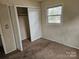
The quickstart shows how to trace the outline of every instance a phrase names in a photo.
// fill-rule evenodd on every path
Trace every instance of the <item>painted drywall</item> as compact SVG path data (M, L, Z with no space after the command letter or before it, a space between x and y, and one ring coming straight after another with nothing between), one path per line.
M28 14L29 18L30 30L31 36L31 40L34 41L42 37L41 32L41 24L40 13L40 9L38 8L28 8Z
M27 35L27 39L28 37L31 42L31 38L30 27L28 15L28 12L27 15L24 21L25 21L26 31Z
M77 48L79 49L79 25L78 27L79 23L79 2L78 4L79 0L47 0L43 2L41 8L42 6L42 27L43 37L50 40L55 41L62 44L72 47ZM62 14L63 12L62 19L62 23L60 24L48 24L47 21L47 15L46 17L47 12L46 11L48 7L51 7L57 4L60 4L58 3L62 3L63 7L63 11Z
M5 5L0 5L0 21L2 29L3 36L4 38L5 47L6 51L5 49L5 54L9 53L15 50L16 50L16 45L14 36L12 24L9 11L9 7Z
M9 6L18 5L16 6L21 6L34 7L38 7L39 5L39 3L33 0L0 0L0 4L5 4Z
M23 20L27 20L27 17L25 16L18 16L19 20L20 28L22 40L27 39L27 32L25 24L25 21Z

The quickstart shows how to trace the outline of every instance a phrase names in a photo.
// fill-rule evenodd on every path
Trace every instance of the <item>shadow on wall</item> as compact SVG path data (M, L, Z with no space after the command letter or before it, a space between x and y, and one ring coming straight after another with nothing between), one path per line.
M63 2L62 3L64 4L63 9L63 24L59 24L53 25L54 24L48 25L50 24L46 23L46 13L45 15L46 11L45 13L46 8L51 6L52 5L57 4L57 0L52 0L52 2L51 2L47 0L48 1L43 2L42 5L42 13L43 11L42 15L43 13L42 17L43 15L42 20L42 22L43 26L42 24L43 32L43 37L47 39L61 43L75 48L79 48L79 25L78 27L79 23L79 2L78 4L79 0L72 0L74 1L70 0L63 0ZM62 0L58 0L61 1L62 1Z

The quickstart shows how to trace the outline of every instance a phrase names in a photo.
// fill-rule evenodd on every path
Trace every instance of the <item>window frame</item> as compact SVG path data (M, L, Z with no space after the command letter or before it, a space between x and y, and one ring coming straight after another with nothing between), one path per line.
M61 4L57 4L59 5L55 5L47 8L47 18L46 16L47 20L47 23L50 24L61 24L62 22L62 20L63 16L62 18L63 12L63 5ZM60 23L55 23L57 22L53 23L55 22L49 23L48 21L48 17L49 17L48 13L48 9L58 7L61 6L62 7L61 14L62 15L49 15L52 16L60 16L61 18L60 19Z

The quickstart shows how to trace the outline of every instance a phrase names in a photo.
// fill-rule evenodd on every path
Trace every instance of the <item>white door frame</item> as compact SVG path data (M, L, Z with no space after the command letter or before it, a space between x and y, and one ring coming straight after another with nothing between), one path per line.
M20 27L18 16L17 11L17 7L15 5L15 11L16 17L18 28L19 37L20 47L21 48L20 51L23 51L22 40L21 34L20 30L21 32Z
M20 27L18 15L17 12L18 14L17 9L17 7L21 7L28 8L25 6L20 6L16 5L15 8L16 15L18 24L18 28L19 34L20 39L21 51L23 51L23 48L22 41L21 33L20 30L21 32Z
M19 31L17 32L18 33L18 38L15 37L16 40L15 41L16 41L16 46L18 50L23 51L23 46L22 46L22 38L21 38L20 26L19 25L21 25L19 24L19 20L18 20L17 7L25 7L25 8L29 8L27 6L15 5L14 6L10 6L10 13L11 13L12 23L13 23L13 27L15 27L15 21L16 21L17 24L16 25L17 26L17 30L14 30L15 34L17 33L15 31ZM14 20L16 20L14 21Z

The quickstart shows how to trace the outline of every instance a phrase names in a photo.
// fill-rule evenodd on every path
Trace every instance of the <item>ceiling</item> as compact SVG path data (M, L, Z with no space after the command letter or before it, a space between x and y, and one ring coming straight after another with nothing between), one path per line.
M32 0L35 1L40 1L38 2L43 1L45 0L43 0Z
M39 1L44 1L42 0L36 0Z

